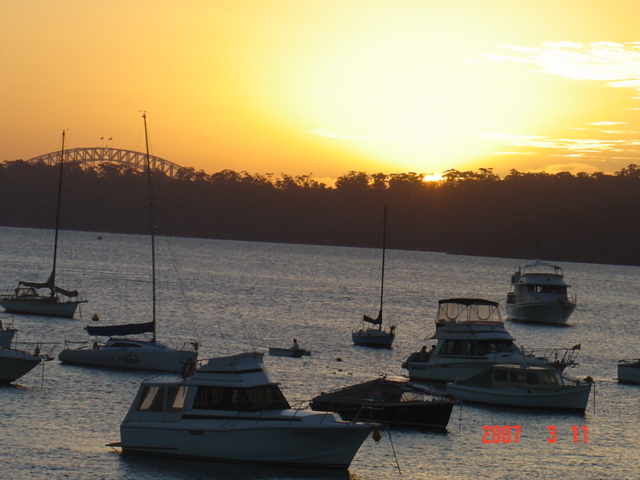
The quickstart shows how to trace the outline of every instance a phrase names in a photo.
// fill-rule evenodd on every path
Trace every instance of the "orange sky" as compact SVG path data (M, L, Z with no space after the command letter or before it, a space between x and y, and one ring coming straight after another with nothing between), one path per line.
M524 171L616 172L637 159L640 102L640 0L380 0L106 0L0 0L0 105L0 160L27 159L59 149L61 129L67 129L67 148L104 146L143 151L141 110L147 110L152 154L209 173L224 170L334 178L350 171L440 173L449 168L464 170L490 167L503 176L513 169Z

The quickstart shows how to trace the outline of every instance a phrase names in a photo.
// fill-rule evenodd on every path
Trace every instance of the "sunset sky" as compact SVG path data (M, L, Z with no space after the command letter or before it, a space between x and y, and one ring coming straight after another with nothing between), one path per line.
M636 0L189 0L19 0L0 0L0 104L0 160L27 159L59 149L61 130L66 129L67 148L107 146L143 152L141 110L147 111L152 154L211 174L224 169L264 174L311 175L320 179L331 179L351 171L441 173L447 169L472 170L491 168L503 177L512 169L526 171L612 173L632 163L639 163L640 87L640 1Z

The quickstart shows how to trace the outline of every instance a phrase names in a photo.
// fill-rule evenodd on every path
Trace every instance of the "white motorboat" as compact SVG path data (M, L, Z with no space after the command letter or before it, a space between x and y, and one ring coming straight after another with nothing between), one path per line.
M347 468L362 444L376 426L371 424L346 422L336 413L316 412L292 409L280 389L264 366L262 353L246 353L233 356L211 359L185 379L152 379L143 382L120 428L121 442L111 445L121 448L123 453L136 453L250 463L315 467Z
M65 347L57 357L63 363L96 367L158 371L165 372L184 372L190 363L197 361L197 344L189 344L181 348L171 348L155 340L142 340L125 337L112 337L103 343L97 340L86 342L78 342L80 346L69 341L65 341ZM89 327L88 331L99 328L118 328L127 326L103 327Z
M151 184L151 172L148 143L147 141L146 169L147 173L150 217L152 306L152 318L151 322L136 323L108 326L89 326L85 328L90 335L110 337L108 341L102 343L97 340L89 342L65 342L65 348L60 353L58 357L61 362L71 364L99 367L162 371L167 372L182 372L197 360L197 342L191 342L188 348L173 349L156 341L156 283L155 242L152 193ZM149 333L153 336L150 340L143 340L125 337L129 335L139 335ZM145 138L147 138L146 119L146 113L144 119ZM80 343L79 347L72 344Z
M618 381L622 383L627 383L640 384L640 359L624 359L618 361L617 371L618 375Z
M390 325L389 330L383 329L383 310L384 288L385 259L386 253L386 231L387 205L385 204L384 209L383 232L382 265L380 297L380 308L376 319L363 314L363 326L359 329L352 332L352 340L355 345L382 348L391 348L395 337L395 325ZM368 324L375 326L366 326Z
M526 353L515 345L514 339L505 329L497 302L482 299L454 298L439 301L435 332L431 339L438 341L431 352L413 352L401 366L409 371L409 377L413 380L450 381L471 376L499 363L522 364L545 367L552 366L562 369L569 365L573 365L580 349L580 344L568 349L542 349L535 355Z
M583 412L586 408L592 385L592 379L581 380L573 379L563 375L558 369L518 365L494 365L486 370L469 378L447 383L447 392L464 401L504 406L551 409L558 410L574 410Z
M563 279L563 268L537 260L532 262L527 262L512 275L511 282L511 289L507 296L506 307L507 317L512 320L535 323L559 325L564 325L576 308L576 295L568 295L568 286Z
M60 162L55 230L52 271L46 283L38 282L19 281L17 288L11 293L0 295L0 304L6 312L12 313L72 318L78 305L87 301L80 299L78 292L64 289L56 285L56 267L60 217L60 210L62 186L62 176L64 160L64 146L65 132L62 131L62 147L60 155Z

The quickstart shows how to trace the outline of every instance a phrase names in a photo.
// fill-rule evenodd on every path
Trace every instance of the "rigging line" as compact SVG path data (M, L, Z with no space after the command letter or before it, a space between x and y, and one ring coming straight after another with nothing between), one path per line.
M251 345L255 353L256 351L257 353L257 347L253 338L241 313L237 305L237 303L235 307L237 313L239 317L244 330L248 337Z
M177 257L171 241L169 237L165 235L161 235L169 251L170 255L170 261L177 278L183 302L184 307L188 314L192 319L195 318L195 315L191 309L190 304L187 300L186 292L183 279L179 268L178 267L176 260ZM197 329L194 335L198 343L202 343L200 335ZM194 322L190 322L190 326L193 327L193 323Z
M399 463L394 444L391 436L391 432L389 428L387 427L386 429L388 434L393 454L395 460L399 475L402 475L401 469Z

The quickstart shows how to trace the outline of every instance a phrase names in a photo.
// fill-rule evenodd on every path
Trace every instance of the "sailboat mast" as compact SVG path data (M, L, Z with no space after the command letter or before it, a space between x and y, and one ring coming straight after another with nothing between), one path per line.
M59 232L60 212L61 202L62 182L64 158L65 136L65 132L63 129L62 134L62 141L59 168L59 178L57 195L56 216L55 228L53 262L52 272L48 281L51 292L51 297L55 296L55 288L56 266L57 260L58 240Z
M148 138L146 116L146 111L141 118L143 118L145 139L146 153L146 165L148 188L149 211L150 219L150 232L151 240L152 262L152 311L153 333L152 341L156 342L156 333L155 329L156 321L156 277L155 254L155 225L153 211L153 201L151 175L151 170Z
M387 212L387 204L384 205L383 228L383 235L382 258L382 267L381 280L380 303L380 309L379 318L382 319L383 298L384 294L384 276L385 268L386 246L386 234ZM382 323L379 324L379 329L382 330Z

